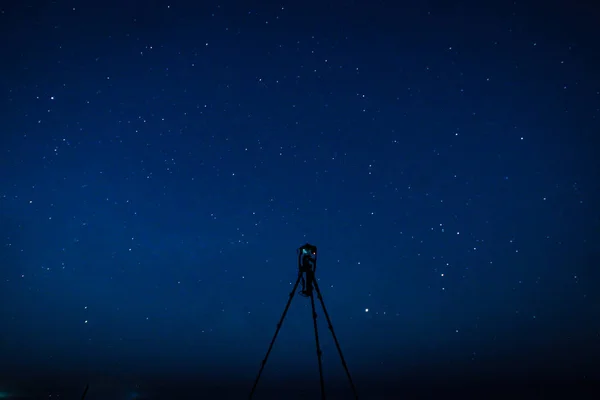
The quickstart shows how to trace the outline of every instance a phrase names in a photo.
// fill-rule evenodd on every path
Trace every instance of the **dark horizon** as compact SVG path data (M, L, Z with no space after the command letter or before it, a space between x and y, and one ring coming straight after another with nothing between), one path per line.
M552 396L568 396L574 399L595 399L600 388L597 380L559 375L549 375L544 371L537 371L530 376L512 377L500 376L476 377L456 379L433 377L422 375L384 379L358 380L357 391L359 399L436 399L445 396L453 396L465 399L479 399L484 398L497 399L509 397L513 399L540 399ZM99 376L92 379L85 400L96 400L108 398L116 399L231 399L248 398L252 384L252 380L223 379L217 382L191 378L187 379L179 377L166 378L146 377L139 379L120 377ZM16 379L6 393L10 394L9 399L39 399L52 397L67 398L79 399L87 384L77 376L68 377L61 375L61 384L55 380L51 382L46 374L43 379L36 381L37 386L32 387L30 382L21 387ZM320 399L318 376L316 372L312 377L295 377L275 383L263 383L258 385L253 398L257 400L282 399ZM354 397L347 380L339 379L325 379L325 389L328 399L353 399Z
M360 399L425 398L435 398L443 396L460 396L464 399L487 398L501 398L530 399L559 394L579 399L594 398L600 389L598 358L593 351L599 349L591 338L579 346L579 352L568 354L570 349L565 349L561 358L556 348L543 351L481 362L476 366L469 362L439 365L433 360L409 366L400 371L392 369L388 371L379 370L374 374L352 373L352 365L350 371ZM3 374L0 383L11 382L6 393L13 393L7 398L19 398L18 393L28 393L21 398L44 398L53 393L61 393L60 398L69 398L81 392L89 384L86 400L92 400L104 398L157 399L167 398L188 399L247 398L259 368L258 362L256 368L248 370L242 375L215 373L211 375L193 368L165 373L159 365L154 372L135 372L131 370L119 373L90 368L89 372L36 370L27 368L14 370L9 374ZM319 398L319 381L315 355L313 370L286 375L287 366L267 364L253 396L255 400L283 398L295 399L310 398ZM353 398L350 384L340 364L325 367L325 387L328 398ZM355 365L355 370L363 371L360 365ZM205 359L198 367L207 364Z

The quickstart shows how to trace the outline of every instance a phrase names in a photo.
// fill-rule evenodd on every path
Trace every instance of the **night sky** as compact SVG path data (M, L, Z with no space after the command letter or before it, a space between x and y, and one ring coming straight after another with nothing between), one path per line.
M493 394L528 384L534 392L547 382L583 386L600 382L600 163L598 159L600 108L599 14L590 6L547 2L297 1L55 1L3 2L0 17L1 56L0 93L0 398L78 399L89 382L88 400L151 398L247 398L297 275L296 248L308 242L318 247L317 278L336 333L361 400L483 391ZM254 399L319 398L319 375L309 300L295 296L256 391ZM321 308L317 309L328 399L353 397Z

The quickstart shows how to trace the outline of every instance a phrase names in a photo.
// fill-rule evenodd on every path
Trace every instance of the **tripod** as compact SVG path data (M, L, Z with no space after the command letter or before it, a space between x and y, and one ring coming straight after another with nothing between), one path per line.
M262 363L248 399L252 399L254 393L270 353L280 330L293 298L300 283L302 283L302 290L298 293L305 297L310 298L311 302L314 329L318 364L319 369L321 400L326 400L322 364L322 353L319 340L317 322L317 316L314 297L314 290L316 292L326 318L342 363L354 395L354 399L358 399L357 393L352 379L343 355L332 324L315 277L317 254L317 247L307 243L298 249L298 277L289 295L289 298L278 324L274 335Z

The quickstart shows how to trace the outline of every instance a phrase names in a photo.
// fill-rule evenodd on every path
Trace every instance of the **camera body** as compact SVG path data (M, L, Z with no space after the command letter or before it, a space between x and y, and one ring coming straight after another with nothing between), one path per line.
M317 252L316 246L307 243L296 250L298 253L298 267L301 280L302 288L299 294L305 297L311 297L313 289L314 275L316 270Z

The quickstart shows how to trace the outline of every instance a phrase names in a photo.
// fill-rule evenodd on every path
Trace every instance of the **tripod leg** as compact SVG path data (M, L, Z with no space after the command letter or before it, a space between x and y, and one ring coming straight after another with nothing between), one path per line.
M84 400L86 396L87 392L89 388L89 384L86 384L86 386L82 395L81 399Z
M269 347L263 360L257 376L254 383L249 396L249 399L252 399L255 390L262 373L265 366L270 353L272 349L285 317L287 313L295 293L302 277L302 273L299 273L298 277L289 295L289 298L286 305L281 317L279 321L274 335L270 343Z
M328 313L321 293L317 283L316 278L313 283L319 300L322 306L324 314L327 320L328 326L331 332L336 346L344 369L351 386L355 399L358 400L357 392L350 373L344 358L340 345L338 341L332 324Z
M316 346L318 363L320 380L321 400L325 400L326 396L325 395L325 391L323 374L322 367L322 352L320 346L319 338L318 333L317 316L313 292L312 291L310 296L312 312Z

